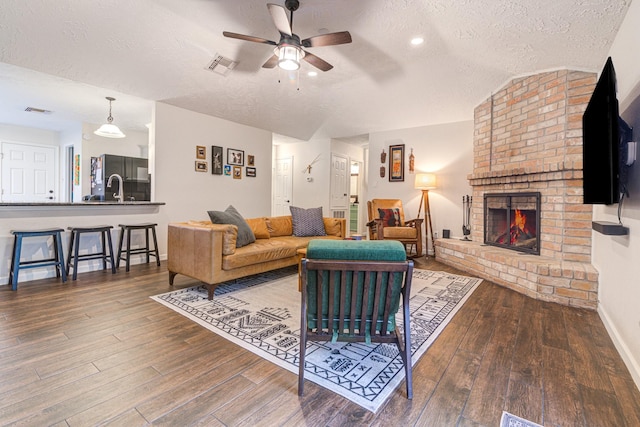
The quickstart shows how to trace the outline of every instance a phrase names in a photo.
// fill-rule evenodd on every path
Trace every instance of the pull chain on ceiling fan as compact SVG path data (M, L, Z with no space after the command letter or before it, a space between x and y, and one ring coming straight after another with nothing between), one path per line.
M262 68L273 68L277 66L285 70L292 71L299 69L301 59L323 71L329 71L333 66L317 56L305 50L304 48L335 45L351 43L352 39L348 31L338 32L314 36L301 40L299 36L292 32L293 20L293 12L299 8L299 0L285 0L285 6L290 12L290 18L288 18L284 7L270 3L267 6L275 26L280 34L280 40L277 42L258 37L245 35L226 31L223 32L223 36L258 43L274 45L274 55L263 64Z

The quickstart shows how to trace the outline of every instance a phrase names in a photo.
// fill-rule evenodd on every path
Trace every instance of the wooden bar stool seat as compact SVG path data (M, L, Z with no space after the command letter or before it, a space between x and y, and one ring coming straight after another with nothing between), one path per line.
M64 230L60 228L52 228L54 229L32 230L12 230L11 232L14 236L14 244L10 269L9 280L9 284L15 292L17 290L19 271L23 269L50 266L56 266L56 277L62 277L62 281L66 282L67 278L62 247L62 243L61 234ZM53 237L53 257L36 260L21 261L21 256L23 240L30 237Z
M67 229L71 231L67 262L67 271L73 268L72 280L76 280L78 267L77 269L78 262L98 259L102 259L103 265L103 269L107 270L107 262L110 263L112 274L116 274L116 265L114 261L112 240L111 235L111 230L114 226L106 225L83 227L70 227ZM83 254L79 254L81 236L87 233L100 233L100 252L94 252Z
M126 271L130 271L130 258L132 254L140 254L144 253L146 256L146 263L149 263L151 256L155 257L157 266L160 266L160 262L159 258L156 231L157 223L143 223L139 224L120 224L119 226L121 229L118 247L117 263L116 265L119 269L120 261L123 260L126 262ZM145 247L131 248L131 232L137 230L144 230L145 234ZM153 239L153 249L150 245L150 231ZM126 244L123 240L126 233ZM123 251L123 243L125 243L125 247Z

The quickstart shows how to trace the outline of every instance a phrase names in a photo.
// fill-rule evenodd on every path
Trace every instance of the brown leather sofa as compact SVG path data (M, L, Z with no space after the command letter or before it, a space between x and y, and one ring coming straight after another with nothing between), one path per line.
M256 242L236 249L237 226L228 224L214 224L209 221L191 221L179 223L170 223L168 227L168 260L169 282L172 286L176 275L181 274L203 282L208 290L208 297L210 301L218 284L227 281L297 264L298 260L297 250L306 247L310 240L319 238L330 239L343 239L346 235L346 220L341 218L323 218L326 236L299 237L293 236L291 216L253 218L246 220L256 236Z

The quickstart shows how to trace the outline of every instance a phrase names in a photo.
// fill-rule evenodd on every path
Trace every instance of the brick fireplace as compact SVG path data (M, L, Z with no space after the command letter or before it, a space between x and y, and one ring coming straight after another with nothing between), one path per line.
M558 70L514 79L478 106L474 112L474 168L468 178L473 190L473 203L471 211L471 242L452 239L438 239L436 243L436 256L438 260L538 299L569 305L595 309L597 305L598 273L591 264L591 230L592 206L582 204L582 116L596 82L597 74L570 70ZM506 194L526 197L534 193L539 195L536 251L515 251L510 248L485 243L486 214L484 200L486 195Z

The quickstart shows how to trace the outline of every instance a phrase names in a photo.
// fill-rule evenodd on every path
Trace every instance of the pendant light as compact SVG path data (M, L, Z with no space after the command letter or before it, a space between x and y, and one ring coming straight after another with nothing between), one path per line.
M99 129L94 132L96 135L109 138L123 138L126 136L116 125L112 124L113 118L111 112L111 102L116 100L112 97L105 97L109 102L109 115L107 118L107 123L102 125Z

